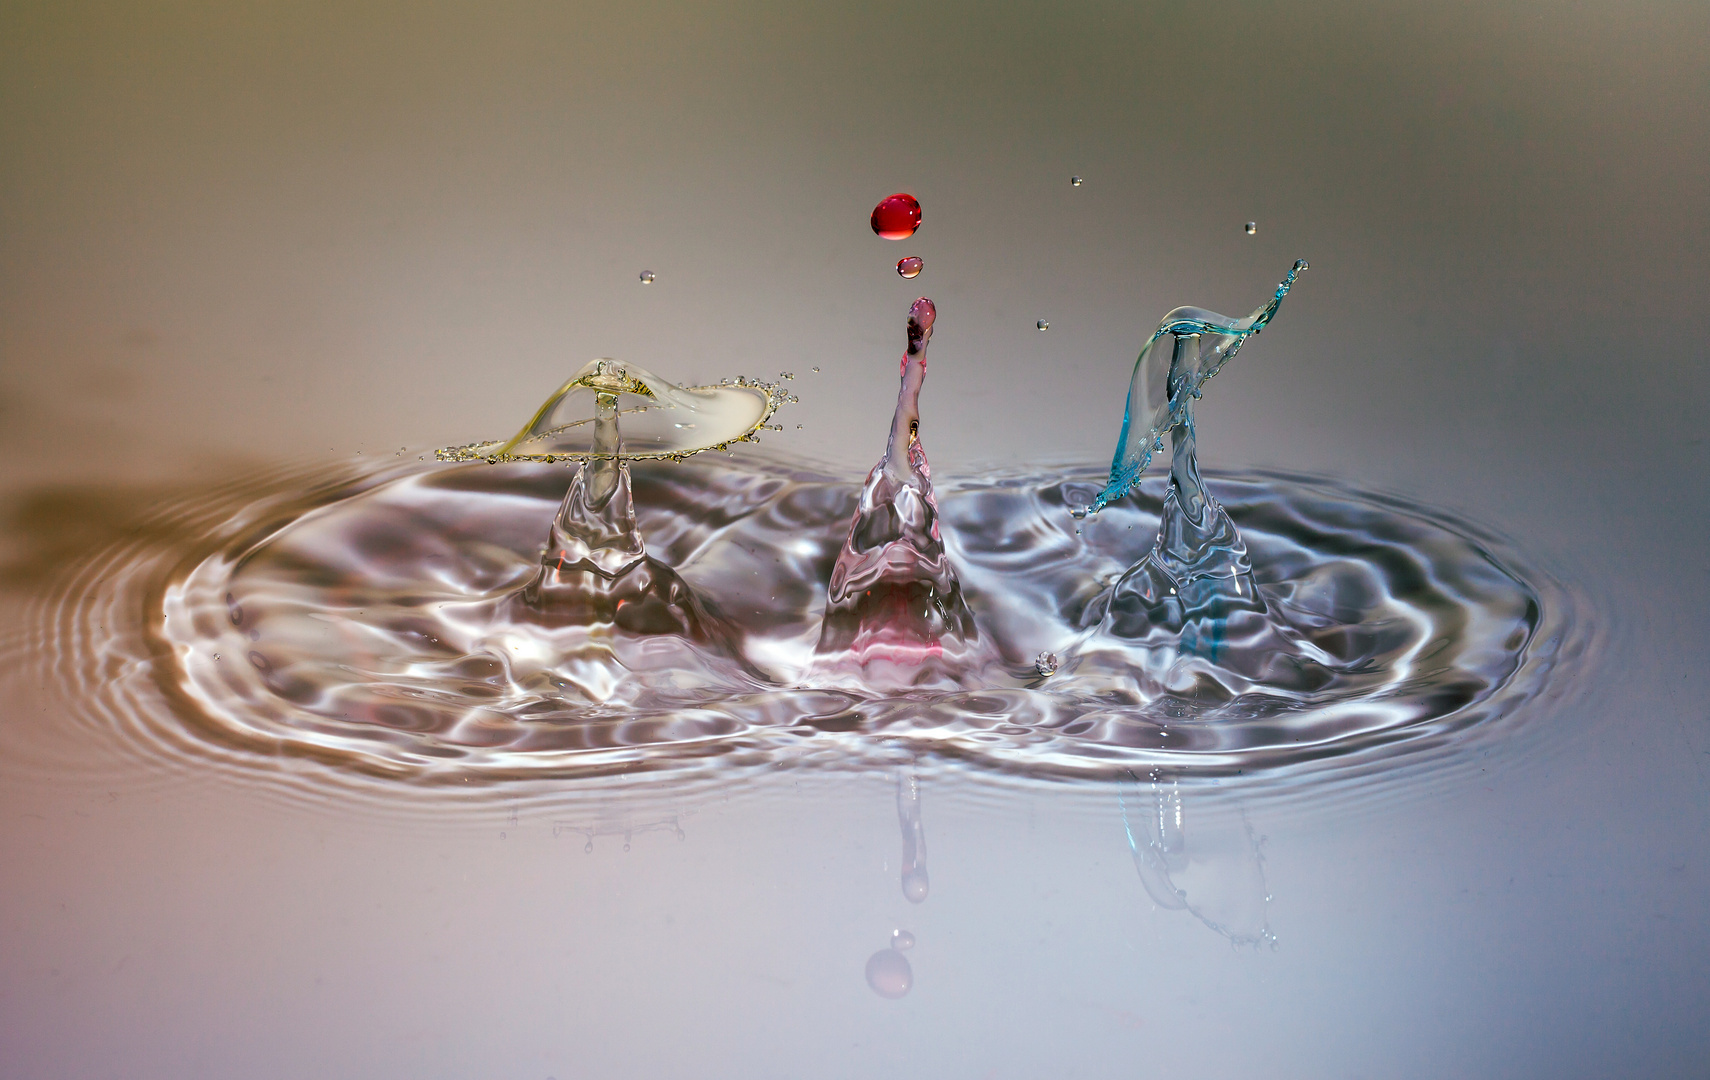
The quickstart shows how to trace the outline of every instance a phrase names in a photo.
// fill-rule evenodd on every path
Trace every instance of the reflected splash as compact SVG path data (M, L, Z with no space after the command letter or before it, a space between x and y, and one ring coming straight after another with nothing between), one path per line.
M1133 862L1145 892L1163 910L1184 910L1237 947L1278 946L1269 922L1270 891L1264 874L1263 838L1257 837L1245 813L1221 800L1195 799L1179 783L1154 774L1135 788L1118 789L1118 808Z

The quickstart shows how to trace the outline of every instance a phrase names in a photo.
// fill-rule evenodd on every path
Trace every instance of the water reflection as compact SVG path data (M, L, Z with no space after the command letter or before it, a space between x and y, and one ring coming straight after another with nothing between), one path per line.
M929 888L918 769L912 764L898 771L896 778L896 805L902 836L900 882L902 894L911 904L921 904L927 899ZM903 954L914 947L916 939L912 932L899 927L892 931L889 947L875 953L866 961L865 974L868 985L881 996L894 999L907 995L913 984L912 966Z
M1268 908L1271 897L1264 874L1263 839L1256 836L1244 809L1204 797L1190 799L1176 779L1164 779L1155 773L1127 795L1118 789L1119 810L1136 870L1146 892L1161 909L1184 910L1236 946L1276 946L1276 937L1269 924Z
M882 997L898 999L904 996L912 989L913 981L912 969L907 958L895 948L885 948L873 954L866 963L865 974L869 986Z
M918 774L912 768L898 773L896 798L898 817L902 835L900 883L903 895L912 903L919 904L927 898L930 886L926 863L926 850L921 811Z
M892 695L812 682L830 571L859 492L850 484L770 463L642 464L634 467L636 525L665 564L743 627L741 659L726 667L656 663L657 635L636 646L636 676L585 697L593 669L557 662L556 632L513 623L503 636L466 617L525 584L540 568L540 531L565 496L563 471L543 465L473 466L428 474L412 469L317 487L313 476L281 484L276 493L177 508L187 520L211 521L202 540L140 534L123 549L95 557L46 612L43 633L83 639L82 656L139 652L163 691L111 703L170 754L199 740L288 752L390 775L446 782L599 775L641 767L692 771L803 755L825 761L871 760L874 741L904 739L917 754L944 753L1026 772L1113 776L1189 763L1202 774L1272 771L1368 751L1375 761L1514 710L1557 660L1566 613L1491 555L1489 541L1417 509L1307 482L1271 478L1223 481L1224 506L1268 574L1267 596L1334 652L1349 652L1347 626L1379 610L1389 635L1340 689L1183 699L1160 687L1126 641L1116 650L1074 649L1088 605L1156 528L1165 492L1152 483L1075 530L1064 512L1091 488L1025 474L988 476L939 493L944 531L959 549L959 572L1003 659L972 688L916 687ZM101 676L62 651L67 683L104 685ZM1155 658L1166 670L1178 648L1173 637ZM1046 678L1040 651L1063 659Z
M622 849L629 852L635 835L653 832L670 832L681 842L687 837L677 815L645 820L603 814L591 823L568 821L553 821L552 834L555 839L567 834L577 834L586 838L584 852L594 852L596 838L622 836Z

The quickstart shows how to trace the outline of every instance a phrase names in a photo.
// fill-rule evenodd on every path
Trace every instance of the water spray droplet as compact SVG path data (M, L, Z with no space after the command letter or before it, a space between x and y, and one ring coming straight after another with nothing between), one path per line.
M893 932L892 939L892 949L899 951L907 951L915 945L915 937L911 932L903 929L898 929Z
M880 201L871 214L871 225L874 232L883 239L898 240L912 236L921 224L922 216L920 203L911 195L904 193L895 193Z
M1083 179L1080 175L1075 175L1070 178L1071 186L1078 187L1083 184Z
M1257 228L1256 222L1249 221L1245 223L1244 228L1245 234L1252 235L1256 234Z
M1045 649L1039 653L1035 662L1036 669L1042 678L1048 678L1056 673L1059 665L1059 660L1055 653Z
M640 282L645 285L650 285L654 283L656 279L656 273L650 270L644 270L639 275Z
M896 267L898 275L906 279L911 279L919 275L923 268L923 259L911 256L899 260Z
M890 947L873 954L867 963L865 973L868 984L880 996L891 999L898 999L906 995L912 987L912 970L906 957L900 952Z
M819 373L821 369L817 366L813 366L810 370L814 373Z
M1310 268L1306 259L1298 259L1293 265L1294 270L1299 271L1304 271Z
M1046 332L1049 328L1050 324L1047 320L1041 319L1036 322L1037 329L1041 332Z

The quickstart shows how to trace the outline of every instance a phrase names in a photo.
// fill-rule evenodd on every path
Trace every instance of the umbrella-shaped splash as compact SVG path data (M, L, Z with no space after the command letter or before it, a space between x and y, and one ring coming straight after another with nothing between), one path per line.
M676 385L638 366L603 357L592 361L547 397L527 424L508 440L480 442L438 451L441 460L536 461L546 462L609 459L679 459L708 449L723 449L738 441L752 441L780 405L792 399L780 386L739 378L710 386L686 387Z

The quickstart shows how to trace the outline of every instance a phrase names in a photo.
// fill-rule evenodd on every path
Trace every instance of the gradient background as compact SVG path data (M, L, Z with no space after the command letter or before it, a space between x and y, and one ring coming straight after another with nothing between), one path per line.
M424 822L417 812L260 797L233 780L136 762L75 736L11 645L0 752L0 1072L9 1077L1172 1076L1710 1076L1709 788L1705 282L1710 278L1710 10L1700 3L1331 3L1271 4L0 4L0 579L13 620L55 573L157 496L270 461L379 455L510 433L550 388L594 355L631 359L679 381L794 371L800 397L766 447L860 473L881 451L909 301L923 292L939 305L921 431L940 477L988 463L1106 461L1133 355L1161 313L1181 302L1244 315L1298 256L1313 263L1271 329L1215 384L1201 411L1201 455L1211 469L1278 467L1337 475L1462 513L1493 527L1583 597L1598 643L1555 704L1481 779L1380 788L1354 813L1294 808L1263 821L1279 951L1237 954L1203 926L1145 900L1101 794L926 791L935 894L917 910L898 897L889 777L794 779L697 806L688 839L592 854L551 844L552 817ZM861 983L860 966L900 919L920 934L914 994L883 1003ZM876 240L866 213L896 189L921 198L926 224L909 242ZM890 269L905 253L927 260L912 283Z

